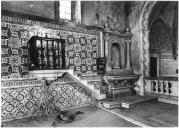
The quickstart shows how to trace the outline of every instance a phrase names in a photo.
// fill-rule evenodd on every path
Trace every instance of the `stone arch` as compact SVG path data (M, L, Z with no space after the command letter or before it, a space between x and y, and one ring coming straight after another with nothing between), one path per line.
M158 17L151 23L151 26L150 26L150 32L149 32L149 44L150 45L149 48L151 50L151 48L153 49L153 47L156 47L156 48L154 48L155 50L157 47L159 50L162 50L162 48L164 48L167 49L168 46L168 52L171 52L170 54L172 54L173 49L172 48L173 48L173 38L172 37L173 37L169 25L164 22L164 20L161 17ZM168 40L168 42L165 42L163 41L162 44L158 44L158 46L154 46L154 45L157 45L156 43L160 43L155 41L155 37L153 37L153 35L154 33L158 32L160 36L156 38L159 38L160 40L162 40L162 38L161 39L159 38L161 36L162 37L166 40ZM164 46L164 47L159 46L161 45ZM159 27L160 29L156 29L157 28ZM151 38L151 36L154 38ZM154 42L157 42L154 44ZM151 40L153 40L152 42ZM157 31L160 31L160 32ZM161 31L161 30L163 30ZM156 30L155 29L156 29ZM154 30L155 30L155 31ZM160 34L161 34L161 35ZM162 53L161 54L162 54Z
M139 56L139 60L140 68L136 71L134 72L142 74L141 75L140 78L136 83L138 86L140 91L139 93L140 95L144 95L145 89L146 91L145 86L146 84L145 77L149 76L149 29L148 25L149 21L149 17L151 13L153 8L156 4L158 2L154 1L146 1L148 2L144 2L144 4L140 5L143 7L141 8L139 8L138 11L134 12L137 14L139 10L139 9L142 10L138 19L137 23L131 24L132 26L133 24L133 29L132 33L134 34L133 39L134 39L133 44L138 44L138 49L140 49Z
M126 59L127 53L126 47L127 49L125 42L124 44L124 39L118 38L114 36L113 35L113 39L110 39L109 42L107 49L108 53L107 58L108 56L107 65L107 71L109 71L113 70L112 67L118 69L125 69L127 62L127 57ZM120 65L113 67L112 63L111 59L112 61L112 56L115 57L113 56L117 54L119 54L117 58L119 57L119 62L118 64ZM113 55L111 50L112 48L112 46L115 46L113 45L118 46L115 48L118 48L118 52L115 52L114 50Z
M143 15L142 13L141 26L143 31L142 32L142 40L143 46L142 44L143 60L143 76L146 77L149 75L149 71L148 73L149 69L149 30L148 25L149 21L149 17L151 13L153 8L156 4L158 2L152 1L154 2L147 2L145 7L144 8ZM144 81L144 86L145 84L145 79Z

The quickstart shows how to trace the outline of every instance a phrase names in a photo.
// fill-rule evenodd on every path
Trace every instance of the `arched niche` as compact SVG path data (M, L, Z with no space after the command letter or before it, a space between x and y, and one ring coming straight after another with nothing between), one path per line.
M109 59L111 70L120 69L124 69L126 68L127 54L127 50L125 42L124 44L120 42L115 41L110 43L112 44L109 46Z
M113 43L111 47L111 51L110 49L111 53L111 67L112 69L117 68L121 68L121 62L120 64L121 58L120 49L120 45L117 43Z

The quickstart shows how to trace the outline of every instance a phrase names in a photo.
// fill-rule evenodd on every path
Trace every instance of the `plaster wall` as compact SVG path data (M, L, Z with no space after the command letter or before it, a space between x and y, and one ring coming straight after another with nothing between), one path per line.
M105 27L104 26L107 22L111 25L108 26L112 29L117 28L120 30L123 30L125 27L125 9L124 2L114 1L82 1L81 5L82 7L82 11L81 9L82 15L82 24L93 26Z
M144 95L145 91L145 77L148 75L149 71L149 50L148 35L149 31L148 30L148 18L152 8L155 3L156 2L145 2L140 1L136 2L133 2L131 5L131 10L129 16L129 25L131 29L132 35L133 33L132 42L133 42L132 45L133 45L131 50L132 52L132 63L135 74L136 73L142 74L141 75L139 79L136 83L140 95Z
M142 29L140 25L141 23L140 21L143 11L142 11L145 4L145 2L132 2L131 11L131 12L128 18L129 18L129 25L131 29L131 33L133 34L132 41L132 45L131 49L132 55L132 62L133 68L135 73L137 73L141 74L142 72L142 49L141 45L142 47L142 42L141 38L142 34L141 35Z
M1 4L1 9L8 10L14 12L22 12L26 14L29 14L43 17L53 19L55 18L54 7L54 1L2 1Z

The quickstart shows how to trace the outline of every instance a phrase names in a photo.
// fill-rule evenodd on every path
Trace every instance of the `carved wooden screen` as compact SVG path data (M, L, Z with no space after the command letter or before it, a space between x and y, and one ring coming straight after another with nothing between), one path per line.
M61 39L46 38L42 37L33 37L29 40L29 44L30 62L30 70L40 70L57 69L61 69L65 68L65 41Z

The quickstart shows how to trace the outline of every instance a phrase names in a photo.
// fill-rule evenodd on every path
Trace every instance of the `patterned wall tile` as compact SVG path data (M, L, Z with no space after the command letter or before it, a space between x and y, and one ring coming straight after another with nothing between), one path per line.
M72 107L79 107L85 105L87 105L93 103L93 100L88 92L85 88L83 88L69 78L67 77L63 77L58 79L49 86L48 87L44 86L44 82L39 80L13 81L8 81L2 82L1 99L2 97L1 104L1 116L2 120L5 120L21 118L33 116L38 116L48 114L52 114L57 110L65 109L69 109ZM69 83L70 80L73 83ZM34 86L28 86L30 85L36 85Z
M51 100L56 103L58 104L55 104L55 107L59 109L68 108L76 106L85 105L83 104L88 104L92 103L92 99L89 96L85 90L85 89L82 88L75 83L71 84L64 84L58 85L60 84L52 84L54 85L50 86L49 91L49 100Z
M2 74L2 78L11 78L11 76L16 77L20 76L21 77L28 73L28 67L27 65L29 62L28 44L27 43L30 38L37 35L42 37L47 35L47 37L52 38L58 38L65 39L66 43L66 54L66 66L71 69L74 69L75 74L87 75L92 74L97 74L96 70L93 70L93 66L97 66L94 60L92 66L91 61L96 59L97 56L98 58L98 33L93 31L93 35L91 30L87 31L84 28L85 33L80 33L76 28L76 32L67 30L59 30L60 26L56 26L56 31L55 29L51 29L43 26L47 25L48 24L44 23L37 22L37 24L32 24L36 22L37 21L21 20L17 18L8 17L3 17L4 22L2 22L1 26L2 28L1 33L2 40L1 38L2 44L1 42L2 50L2 59L4 63L8 63L10 67L11 65L14 71L7 74ZM80 68L81 63L82 63L88 67L85 71ZM24 23L25 24L17 23L23 21ZM19 71L16 69L22 70L24 71ZM16 73L16 75L14 74L10 74L12 73ZM15 65L17 67L13 68ZM53 25L50 26L53 27ZM9 21L11 22L6 22Z
M42 98L42 87L44 86L36 86L34 87L28 87L16 88L2 89L1 92L1 99L2 97L1 106L1 118L4 119L15 119L19 117L26 117L31 116L39 113L39 108ZM38 111L35 111L36 110Z
M161 66L160 71L161 75L175 75L176 73L176 69L178 69L178 60L168 59L161 59Z
M166 27L161 19L157 19L153 24L150 31L149 35L150 47L151 50L156 50L160 51L161 56L164 55L173 55L173 43L172 38L173 38L170 33L168 28ZM177 64L177 60L171 59L160 59L160 65L161 63L160 70L160 74L163 75L174 75L176 74Z

